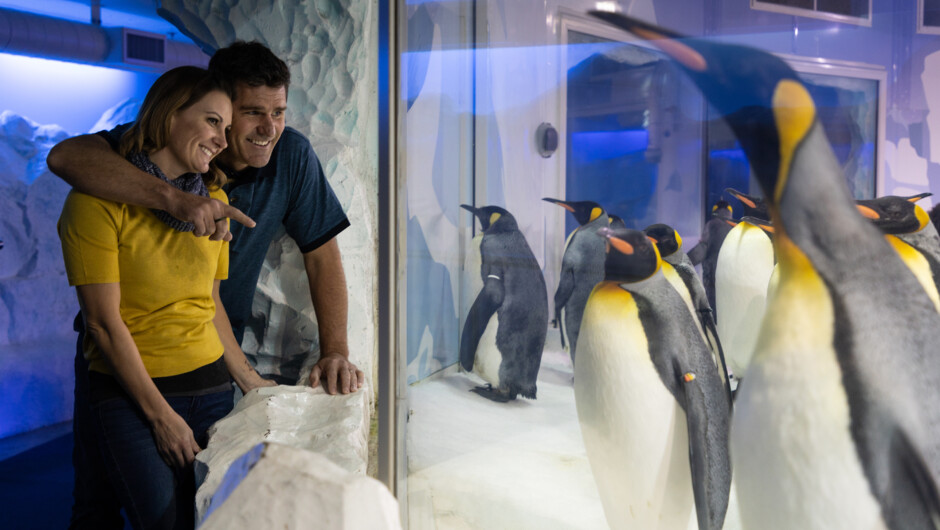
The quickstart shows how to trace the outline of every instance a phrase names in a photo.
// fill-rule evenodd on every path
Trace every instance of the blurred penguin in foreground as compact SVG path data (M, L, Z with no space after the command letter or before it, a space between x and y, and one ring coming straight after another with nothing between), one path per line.
M612 12L592 13L654 44L677 62L732 127L763 190L772 217L780 280L768 305L756 350L737 397L732 432L732 452L742 524L749 529L936 529L940 518L940 367L936 354L940 340L940 316L921 286L878 230L857 211L840 166L817 118L815 104L796 73L782 59L753 48L690 38Z

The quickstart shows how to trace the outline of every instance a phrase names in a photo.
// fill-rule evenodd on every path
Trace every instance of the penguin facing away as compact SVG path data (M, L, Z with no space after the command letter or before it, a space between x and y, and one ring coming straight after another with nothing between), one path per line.
M669 225L659 223L648 226L644 231L656 246L663 261L663 274L673 285L687 303L708 345L730 399L733 375L727 367L723 351L704 287L689 258L681 249L682 239L678 232Z
M733 212L730 204L720 199L712 208L712 218L708 220L703 228L699 242L687 253L692 265L702 265L702 281L709 305L712 309L713 320L718 321L715 296L715 274L719 252L725 237L732 228L726 221L731 219Z
M929 250L934 247L940 247L940 240L933 246L930 236L924 237L919 234L932 228L928 215L924 210L914 203L918 199L930 194L922 194L909 198L894 196L885 196L868 200L857 200L856 205L860 212L885 234L885 238L915 276L936 307L940 312L940 294L936 283L937 277L934 273L940 266L935 257L921 251L904 236L914 235L913 240L919 243Z
M580 334L574 383L576 406L585 445L607 520L611 528L686 530L694 508L699 528L720 530L727 510L731 479L728 443L730 404L715 363L684 301L662 274L660 254L642 231L606 228L601 231L610 241L605 280L595 287L586 306Z
M678 62L735 132L770 205L780 277L761 332L758 348L738 395L732 435L732 449L742 522L747 529L936 529L940 520L940 390L940 367L935 354L940 338L940 317L923 289L876 228L858 213L839 166L817 118L814 103L795 72L779 58L756 49L690 38L617 14L593 12L597 16L650 41Z
M536 399L536 383L547 330L548 312L546 288L541 269L513 216L503 208L491 206L477 208L467 205L460 205L480 219L484 231L480 246L483 287L474 302L465 321L460 341L459 358L463 370L476 372L489 385L473 388L473 392L497 402L507 402L519 396Z
M597 230L609 226L609 217L603 207L593 201L566 201L550 198L543 198L543 200L560 206L572 213L580 226L569 235L564 250L558 286L554 295L555 321L560 329L562 346L568 351L573 364L575 361L576 349L583 310L592 289L604 276L604 240L597 235Z

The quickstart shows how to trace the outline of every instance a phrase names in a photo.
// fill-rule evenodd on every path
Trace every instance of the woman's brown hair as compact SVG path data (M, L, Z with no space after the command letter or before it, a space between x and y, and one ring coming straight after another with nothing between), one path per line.
M149 89L135 121L121 137L119 151L122 156L141 151L149 154L166 146L169 142L171 118L177 113L186 109L197 102L210 92L221 91L231 99L233 95L232 87L218 76L211 73L207 70L193 66L182 66L170 70L160 76ZM225 182L225 174L212 162L208 173L202 175L207 187L218 188Z

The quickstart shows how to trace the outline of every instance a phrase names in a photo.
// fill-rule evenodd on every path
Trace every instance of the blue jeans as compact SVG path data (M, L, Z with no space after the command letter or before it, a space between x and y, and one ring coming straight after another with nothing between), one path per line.
M108 481L96 437L89 391L88 364L84 357L83 351L84 327L80 312L75 320L74 327L79 333L76 349L75 366L75 381L73 419L73 444L72 462L74 471L73 504L69 530L121 530L126 527L120 512L121 507Z
M149 423L132 401L120 396L93 405L95 430L110 482L132 526L136 529L192 529L194 525L195 480L192 465L182 469L168 466L160 456ZM202 448L207 444L207 429L233 409L233 389L201 396L166 397L167 402L189 425L197 442Z

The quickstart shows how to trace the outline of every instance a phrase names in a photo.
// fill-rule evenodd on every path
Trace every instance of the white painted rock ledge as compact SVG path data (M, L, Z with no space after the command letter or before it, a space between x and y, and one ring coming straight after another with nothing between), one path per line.
M344 529L361 528L400 529L397 502L384 485L366 476L371 391L366 385L353 394L330 396L321 388L280 385L252 390L238 402L233 411L211 428L208 446L196 457L196 519L201 522L200 528L303 528Z

